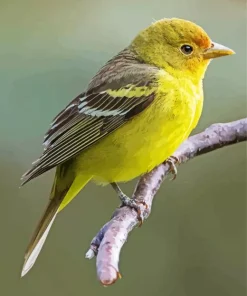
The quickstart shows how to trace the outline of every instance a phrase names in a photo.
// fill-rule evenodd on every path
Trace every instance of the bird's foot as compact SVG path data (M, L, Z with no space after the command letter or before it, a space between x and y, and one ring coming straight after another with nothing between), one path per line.
M171 167L169 169L173 176L171 180L175 180L177 176L177 172L178 174L176 164L179 164L179 160L178 158L174 156L170 156L165 162L169 164L168 165Z
M137 218L139 221L139 225L140 227L143 223L144 217L144 211L148 208L147 204L143 201L138 201L125 195L120 188L117 183L111 183L111 184L113 188L116 192L118 196L122 203L120 207L127 206L136 210L137 214ZM143 211L143 208L141 206L142 204L145 208Z
M142 226L144 219L144 211L148 208L147 204L143 201L137 201L134 199L129 197L123 193L121 194L123 195L119 196L119 197L122 203L120 207L127 206L136 210L137 214L137 218L139 222L139 227ZM142 206L140 205L143 205L145 209L143 210Z

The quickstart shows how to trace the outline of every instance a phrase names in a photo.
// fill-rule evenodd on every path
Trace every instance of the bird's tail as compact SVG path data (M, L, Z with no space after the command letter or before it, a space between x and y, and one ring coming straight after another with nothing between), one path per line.
M31 269L35 262L42 248L50 230L53 223L59 211L61 211L79 192L89 181L91 177L82 175L74 176L71 172L66 174L67 170L64 165L60 165L57 169L55 178L53 186L51 191L50 200L48 205L43 215L38 224L31 240L28 246L25 254L23 267L22 269L21 276L23 276Z

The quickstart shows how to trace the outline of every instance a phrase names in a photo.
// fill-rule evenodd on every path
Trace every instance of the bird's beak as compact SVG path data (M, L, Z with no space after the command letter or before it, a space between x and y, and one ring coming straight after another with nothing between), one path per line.
M235 52L229 48L217 43L213 42L211 48L207 49L203 54L204 59L211 59L224 56L229 55L235 54Z

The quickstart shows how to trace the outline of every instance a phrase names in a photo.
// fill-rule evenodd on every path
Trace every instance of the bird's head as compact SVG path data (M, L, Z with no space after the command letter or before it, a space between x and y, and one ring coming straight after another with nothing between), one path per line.
M139 59L146 63L148 63L164 69L174 75L178 76L187 74L194 78L199 80L203 78L208 65L211 59L228 55L234 54L234 51L220 44L213 42L204 30L199 26L187 20L174 18L170 19L164 19L157 21L147 28L139 33L129 46L136 54Z

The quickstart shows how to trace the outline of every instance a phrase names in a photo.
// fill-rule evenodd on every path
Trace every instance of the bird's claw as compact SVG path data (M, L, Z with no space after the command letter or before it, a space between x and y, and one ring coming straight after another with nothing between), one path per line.
M145 210L147 210L148 206L145 201L138 201L134 199L127 196L127 195L123 195L121 196L121 200L122 202L121 207L126 206L127 206L136 210L137 214L137 218L139 222L139 227L141 227L143 223L144 219L144 215L143 215ZM141 208L140 204L144 206L145 208L144 212L142 208L142 206Z
M179 164L179 160L178 158L174 156L170 156L166 161L167 164L168 162L170 172L172 173L173 177L172 176L171 180L175 180L177 176L177 172L178 174L176 164Z

